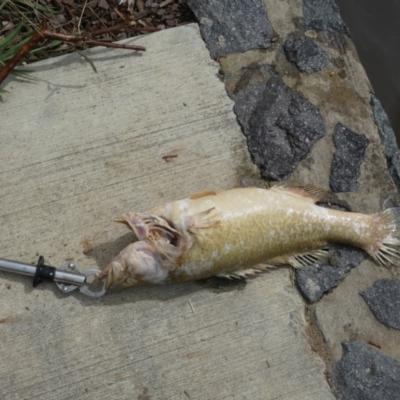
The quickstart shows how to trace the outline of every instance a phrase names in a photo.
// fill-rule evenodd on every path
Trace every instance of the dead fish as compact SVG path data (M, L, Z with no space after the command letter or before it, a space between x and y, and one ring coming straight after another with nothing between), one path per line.
M145 213L130 213L118 217L117 221L126 224L135 234L138 239L121 251L117 256L96 278L107 280L107 287L128 287L140 284L152 284L168 282L180 282L207 278L213 276L228 277L246 277L279 265L289 265L295 268L312 268L317 261L328 258L334 244L348 244L362 249L381 265L400 265L400 208L393 208L371 215L341 211L318 206L318 202L331 202L331 196L321 189L309 185L301 187L276 186L269 189L255 188L238 188L220 192L206 191L194 194L188 198L168 203L154 208Z

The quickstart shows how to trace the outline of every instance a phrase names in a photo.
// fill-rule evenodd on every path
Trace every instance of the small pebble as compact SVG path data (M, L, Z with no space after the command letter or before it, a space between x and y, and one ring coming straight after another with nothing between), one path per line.
M59 24L64 24L66 22L66 18L64 14L57 14L59 15L55 15L55 18Z
M109 5L106 0L99 0L98 3L98 7L103 9L108 10L109 6Z
M117 41L122 40L127 38L127 34L125 32L121 32L123 33L119 33L117 36L117 40L119 40Z

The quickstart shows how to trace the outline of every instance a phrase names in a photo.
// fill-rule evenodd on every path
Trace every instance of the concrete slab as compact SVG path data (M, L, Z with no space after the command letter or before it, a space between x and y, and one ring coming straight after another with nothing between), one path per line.
M233 106L217 76L219 66L211 60L195 24L137 38L134 42L148 47L148 53L141 55L112 50L94 49L87 51L100 73L94 74L88 64L75 54L31 65L40 81L34 84L8 81L6 89L10 90L0 109L2 123L0 221L0 255L6 258L35 261L39 253L46 255L47 261L59 266L66 260L75 262L82 269L101 267L132 239L132 235L111 220L117 215L130 210L142 211L158 203L178 198L204 188L223 189L240 185L241 180L257 176L246 149L245 141L232 110ZM323 375L324 364L308 345L303 301L291 284L288 270L282 269L260 277L245 286L236 286L226 290L211 290L197 283L143 288L110 293L98 300L78 294L65 296L50 284L43 284L33 291L25 277L0 274L0 360L0 399L44 399L90 398L103 399L220 399L229 398L274 399L334 399ZM176 156L167 162L163 156Z

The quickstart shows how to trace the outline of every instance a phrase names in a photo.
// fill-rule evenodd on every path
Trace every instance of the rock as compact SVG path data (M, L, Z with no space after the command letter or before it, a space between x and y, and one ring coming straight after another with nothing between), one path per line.
M400 151L397 145L396 138L393 130L389 121L388 117L381 104L379 100L372 94L371 97L371 105L373 109L375 124L377 125L379 134L384 148L385 157L387 158L388 165L388 169L398 189L400 190Z
M252 114L261 100L267 83L270 78L277 75L272 67L266 64L259 64L255 62L237 72L226 75L224 79L229 96L234 100L236 111L239 116L242 125L248 129L248 123Z
M300 71L310 73L318 71L325 67L329 62L329 57L327 52L316 44L314 41L305 37L299 38L291 38L284 41L283 48L288 60L296 65Z
M396 178L397 182L399 180L400 172L400 160L399 162L400 154L400 150L398 149L393 155L391 158L390 163L390 168L394 168L396 172ZM399 187L398 185L397 187Z
M263 178L269 180L281 180L288 176L302 159L306 157L314 143L326 134L323 119L318 109L299 94L291 89L267 66L244 69L242 76L232 97L235 101L235 111L247 137L248 149L255 163L260 167Z
M343 350L343 356L339 361L331 366L331 374L333 383L336 389L335 393L338 398L342 400L398 400L400 391L400 363L394 359L372 348L360 341L355 340L342 344Z
M391 176L398 190L400 190L400 151L397 151L390 160L388 164L388 169Z
M303 0L303 26L305 30L328 31L345 34L350 37L350 32L348 28L341 18L338 6L337 6L333 0Z
M54 17L58 22L60 25L66 23L66 18L64 14L58 14L54 15Z
M233 7L232 0L188 0L189 7L192 9L199 22L202 35L213 58L230 54L244 52L251 49L265 49L270 46L273 35L273 30L271 25L267 18L267 12L264 4L262 0L236 0Z
M355 191L358 187L358 179L360 175L360 168L364 158L366 149L369 143L369 139L365 135L355 133L340 123L336 125L334 135L334 141L336 149L331 168L330 185L332 191L337 192Z
M371 94L371 105L373 109L374 119L376 126L377 124L379 134L385 149L385 157L390 158L399 150L396 142L396 138L393 130L390 123L387 115L382 106L380 102L375 95Z
M99 0L98 3L98 7L107 10L109 9L109 5L107 1L108 0Z
M400 193L396 193L391 193L386 197L382 203L382 209L384 210L389 208L400 207Z
M126 32L122 32L117 35L117 40L122 40L127 38L127 34Z
M297 284L302 294L309 302L313 303L317 301L329 290L337 286L347 273L353 268L359 265L367 255L362 250L349 246L339 246L334 255L330 261L322 262L318 263L316 268L309 270L296 270Z
M379 322L394 329L400 330L400 280L388 279L380 279L375 282L372 287L360 293Z

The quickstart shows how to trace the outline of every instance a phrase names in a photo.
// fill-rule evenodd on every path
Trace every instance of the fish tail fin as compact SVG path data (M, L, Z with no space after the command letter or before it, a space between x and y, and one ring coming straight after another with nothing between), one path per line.
M380 265L385 266L391 265L400 266L400 208L390 208L378 213L374 214L374 220L375 218L378 237L373 250L369 250L368 252Z

